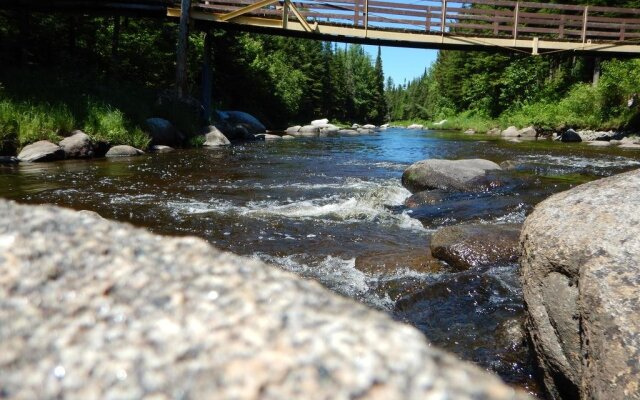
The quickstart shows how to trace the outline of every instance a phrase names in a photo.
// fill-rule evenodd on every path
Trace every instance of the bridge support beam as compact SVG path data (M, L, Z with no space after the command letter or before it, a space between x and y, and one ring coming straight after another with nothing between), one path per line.
M181 12L177 47L176 78L176 91L178 98L183 98L187 93L187 84L188 80L187 73L187 57L188 47L189 25L190 18L191 0L181 0Z
M203 120L206 124L210 123L212 98L212 68L211 63L212 41L212 35L208 28L205 32L203 53L202 76L202 94Z

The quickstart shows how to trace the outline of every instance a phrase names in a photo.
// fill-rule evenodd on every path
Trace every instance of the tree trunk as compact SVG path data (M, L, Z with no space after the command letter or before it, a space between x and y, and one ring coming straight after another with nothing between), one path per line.
M212 97L212 77L211 62L212 40L212 34L208 29L205 33L203 54L202 77L202 96L203 120L208 124L210 121Z

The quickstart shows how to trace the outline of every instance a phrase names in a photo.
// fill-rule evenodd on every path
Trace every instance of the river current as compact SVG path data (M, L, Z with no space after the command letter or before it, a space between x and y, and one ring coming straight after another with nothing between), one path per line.
M516 265L494 265L462 272L446 270L422 271L413 266L428 250L429 237L440 227L465 222L493 224L523 222L535 204L554 193L584 182L639 167L640 151L543 141L511 142L479 135L398 129L389 129L373 135L249 143L224 148L181 150L165 154L151 154L136 158L11 165L0 165L0 196L25 203L49 203L76 209L92 210L107 218L131 223L161 234L199 236L221 249L257 258L316 281L337 292L382 310L420 329L433 343L499 374L508 382L540 395L530 349L510 332L522 321L523 303ZM509 164L509 183L493 191L457 196L437 205L408 209L403 203L410 194L399 182L403 171L410 163L427 158L483 158Z

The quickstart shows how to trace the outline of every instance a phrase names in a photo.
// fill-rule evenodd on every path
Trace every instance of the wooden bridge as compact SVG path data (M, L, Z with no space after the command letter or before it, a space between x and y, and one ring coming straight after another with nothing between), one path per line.
M168 16L179 17L187 7L190 19L208 21L221 26L327 40L405 47L449 49L481 49L494 48L540 54L546 52L566 51L588 53L606 53L618 55L640 55L640 9L493 0L433 1L423 0L303 0L182 0L182 7L168 7Z

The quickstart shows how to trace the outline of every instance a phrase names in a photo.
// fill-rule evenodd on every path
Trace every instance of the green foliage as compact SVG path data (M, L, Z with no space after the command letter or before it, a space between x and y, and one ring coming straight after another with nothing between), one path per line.
M85 132L91 136L95 141L104 141L114 145L129 145L141 149L146 149L150 142L150 137L137 127L128 128L123 113L119 110L98 103L90 102L84 128Z
M201 135L196 135L189 138L188 143L189 147L195 148L199 148L203 147L206 140L205 136Z

